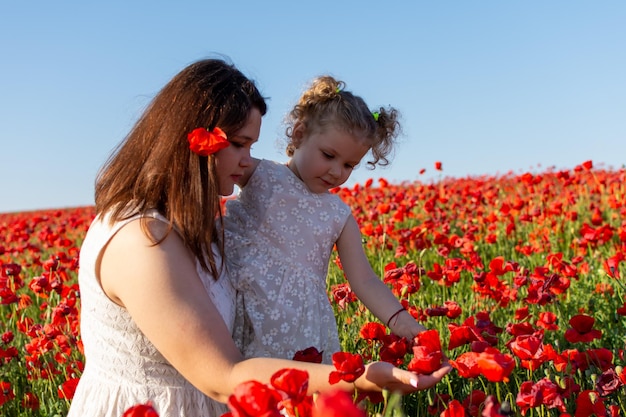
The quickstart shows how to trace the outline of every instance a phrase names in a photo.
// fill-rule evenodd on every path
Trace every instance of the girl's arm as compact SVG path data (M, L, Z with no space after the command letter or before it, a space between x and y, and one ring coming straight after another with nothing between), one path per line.
M99 276L103 289L110 299L127 310L140 329L162 354L184 377L205 394L220 401L225 402L236 386L252 379L267 383L273 373L284 368L295 368L307 370L310 376L309 392L329 390L328 376L334 367L286 360L260 358L244 360L233 342L231 334L196 273L194 258L185 247L179 235L172 232L159 245L155 245L144 235L139 221L133 221L121 229L103 250L100 261ZM382 362L368 364L365 374L355 382L358 389L380 391L384 387L406 393L430 387L440 381L449 369L428 376L416 375ZM167 225L157 220L149 220L148 227L155 237L164 236ZM354 385L343 382L331 387L352 390Z
M373 271L362 247L360 229L354 217L350 215L336 244L343 269L351 288L357 296L372 313L383 323L387 324L395 334L411 339L417 334L425 330L425 327L420 324L406 311L402 310L402 306L390 289Z

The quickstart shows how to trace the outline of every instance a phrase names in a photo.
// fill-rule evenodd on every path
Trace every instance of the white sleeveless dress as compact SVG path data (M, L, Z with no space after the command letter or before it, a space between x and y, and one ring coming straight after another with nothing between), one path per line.
M131 406L151 402L161 417L217 417L228 411L227 407L205 395L189 383L157 350L136 325L126 310L112 302L104 293L96 277L95 266L102 249L117 231L128 223L142 216L138 215L109 227L107 220L95 219L88 232L81 248L80 257L79 284L81 295L81 333L85 355L85 367L71 404L68 417L119 417ZM225 273L216 282L213 277L201 269L197 262L197 271L208 293L232 332L235 310L235 293ZM165 218L154 212L147 215L167 222Z
M227 202L224 220L225 244L231 280L238 293L234 339L245 357L273 357L291 359L297 351L313 346L323 352L324 363L332 363L331 355L340 349L336 319L328 297L326 281L331 252L351 212L349 207L336 195L328 193L319 194L311 193L306 186L287 166L272 161L262 160L237 198Z

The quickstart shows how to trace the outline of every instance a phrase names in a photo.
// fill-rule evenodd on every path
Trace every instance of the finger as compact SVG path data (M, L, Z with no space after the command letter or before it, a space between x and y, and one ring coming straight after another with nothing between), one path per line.
M403 384L402 390L406 393L414 391L418 389L419 380L417 374L409 371L399 369L394 367L392 374L394 379L399 383Z
M450 364L444 363L440 368L432 373L432 376L440 380L452 370L452 368Z
M452 368L449 364L445 363L442 366L442 367L430 374L426 375L418 375L419 384L418 385L418 389L423 390L432 387L438 383L449 373Z

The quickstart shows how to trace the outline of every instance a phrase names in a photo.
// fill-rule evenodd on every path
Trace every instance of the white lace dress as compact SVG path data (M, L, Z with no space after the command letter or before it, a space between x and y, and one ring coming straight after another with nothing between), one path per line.
M326 290L326 280L330 255L350 213L349 207L335 194L316 194L309 192L305 184L285 165L263 159L236 200L227 201L224 227L226 251L228 255L229 271L233 284L238 291L235 340L245 357L277 357L291 359L296 352L313 346L324 353L324 363L331 363L331 355L340 349L336 321Z
M97 218L91 225L81 248L80 257L79 283L81 295L81 333L85 354L85 368L72 401L68 417L120 417L124 411L134 405L150 401L161 417L218 417L228 410L225 405L209 398L185 380L181 374L170 365L138 328L126 310L113 303L103 292L95 274L95 265L102 249L116 232L127 223L140 217L136 216L111 226ZM223 275L216 282L212 276L203 271L198 264L197 271L206 289L231 331L234 320L234 304L235 294L229 280ZM163 217L155 213L149 215L167 222Z

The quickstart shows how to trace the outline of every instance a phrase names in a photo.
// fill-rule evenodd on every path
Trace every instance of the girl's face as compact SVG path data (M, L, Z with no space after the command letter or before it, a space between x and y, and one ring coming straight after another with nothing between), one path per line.
M250 111L245 125L239 130L233 134L229 135L230 146L215 153L215 163L216 171L219 183L219 191L220 195L227 196L233 193L235 185L243 175L245 169L251 165L252 161L250 154L251 147L259 139L262 115L258 109L254 108Z
M329 126L321 131L317 131L305 136L303 124L296 123L293 130L294 137L299 144L288 164L290 168L305 184L312 193L323 193L333 188L340 186L346 182L356 165L358 165L370 148L366 143L365 138L342 131Z

